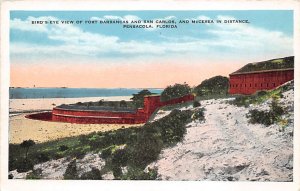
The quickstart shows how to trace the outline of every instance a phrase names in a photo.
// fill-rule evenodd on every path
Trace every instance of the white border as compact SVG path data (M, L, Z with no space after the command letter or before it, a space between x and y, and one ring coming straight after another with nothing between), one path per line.
M216 190L262 190L267 191L272 190L276 191L289 190L300 190L300 158L299 154L300 148L300 138L299 125L300 99L299 95L300 79L299 59L300 31L300 12L299 14L300 3L295 1L241 1L237 2L231 1L224 2L218 1L183 1L185 0L172 1L168 0L163 2L159 1L120 1L100 1L67 1L63 2L53 1L49 2L33 1L26 1L6 2L2 3L1 8L1 88L0 92L1 100L1 122L1 156L0 160L1 164L1 176L0 180L1 185L0 190L6 191L23 190L38 191L43 190L47 191L60 190L82 190L93 189L109 191L112 190L147 190L151 191L162 190L193 190L197 189ZM295 72L295 98L294 155L294 182L229 182L207 181L116 181L72 181L36 180L8 180L8 135L9 81L10 77L9 56L9 10L94 10L288 10L294 10L294 38Z

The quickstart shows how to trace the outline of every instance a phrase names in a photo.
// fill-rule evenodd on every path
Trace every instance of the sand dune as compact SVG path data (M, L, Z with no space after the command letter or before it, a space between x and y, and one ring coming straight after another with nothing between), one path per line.
M262 104L256 105L252 105L248 108L234 106L227 103L225 99L201 101L201 105L206 109L205 114L205 122L200 123L195 121L187 125L187 133L183 141L172 147L163 149L160 155L159 160L148 166L153 167L157 167L160 179L165 180L203 180L226 181L293 181L293 133L294 129L293 116L293 90L284 93L284 98L279 101L284 106L289 113L283 117L292 122L283 131L279 131L281 127L279 124L274 124L267 127L260 124L250 124L246 116L249 110L255 108L261 110L269 109L270 99Z

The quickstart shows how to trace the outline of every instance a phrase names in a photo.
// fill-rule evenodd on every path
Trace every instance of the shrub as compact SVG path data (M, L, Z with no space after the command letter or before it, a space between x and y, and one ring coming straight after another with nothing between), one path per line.
M161 135L157 128L151 128L150 126L146 125L145 125L142 131L137 136L137 141L132 145L128 148L129 156L130 154L129 162L135 165L136 166L143 167L150 162L156 160L163 146Z
M101 157L104 159L106 159L111 156L112 152L111 148L112 150L112 146L109 147L104 149L103 149L101 153Z
M98 106L103 106L104 104L104 100L102 99L98 101Z
M280 107L274 99L271 104L271 106L270 111L260 111L256 109L250 110L249 113L250 120L248 121L251 123L256 123L263 124L267 126L268 126L275 123L276 122L280 119L280 116L284 114L284 110L281 106Z
M88 172L82 174L80 178L80 179L85 180L102 180L102 175L99 169L96 168L92 168L92 170Z
M157 121L152 123L148 123L143 126L136 134L129 136L133 141L128 141L126 149L128 158L128 164L139 168L143 168L149 163L157 159L161 150L164 145L170 145L182 140L185 133L186 133L186 129L185 125L191 118L192 111L186 110L188 111L173 110L168 116L164 117Z
M55 153L54 155L54 159L56 159L56 160L64 157L63 156L61 153Z
M192 119L195 120L203 121L205 119L204 112L204 108L200 108L200 109L195 110L192 116Z
M126 150L127 149L119 149L115 150L115 151L112 156L112 162L114 165L121 166L126 166L128 159L128 154Z
M17 169L17 172L26 172L33 169L34 165L32 161L26 160L24 161L19 161L15 164Z
M87 152L83 149L77 148L72 155L74 157L77 159L83 159L85 157L86 153Z
M65 151L69 149L69 147L65 145L61 145L60 147L59 145L59 151Z
M163 142L167 145L173 144L182 140L184 135L186 132L186 128L185 126L191 118L192 113L190 110L184 111L182 111L175 109L167 116L152 125L156 125L159 128Z
M89 140L87 136L85 135L80 135L79 138L80 143L84 145L88 144L89 142Z
M183 84L174 84L176 85L166 87L161 94L161 101L167 101L172 99L181 97L187 95L191 93L191 89L189 85L185 83Z
M104 143L104 140L105 136L99 136L99 138L97 139L89 139L89 143L88 141L89 146L93 149L103 148L103 147L107 146L107 143Z
M194 109L196 107L200 107L201 105L199 101L194 101L193 104Z
M69 163L65 172L64 175L63 174L65 180L73 180L78 179L78 174L76 166L76 159L73 160Z
M196 93L197 96L201 96L220 95L227 95L228 91L229 84L229 80L227 77L221 76L216 76L205 80L201 82L201 84L194 88L193 92Z
M249 98L250 98L249 96L241 95L237 97L233 100L229 102L231 103L229 104L237 105L235 106L242 107L240 106L248 107L249 105Z
M149 90L145 89L141 91L136 94L135 95L134 93L132 98L129 98L133 101L133 105L134 104L136 108L142 108L144 105L144 97L148 95L151 95L152 94Z
M22 147L26 149L25 157L25 161L27 161L28 154L29 148L35 145L35 142L34 141L30 139L31 140L26 140L21 143L20 146L21 147Z
M122 175L122 170L120 166L114 165L112 167L113 174L115 178L116 179L120 179L120 178Z
M284 113L284 109L280 106L278 104L275 100L272 100L271 106L271 110L272 112L275 116L279 116L283 114Z
M45 162L50 160L50 154L47 152L40 152L42 153L38 153L38 155L36 157L37 161L40 162Z
M141 168L133 167L130 166L128 169L128 172L124 175L122 177L123 180L156 180L157 178L158 172L157 174L157 169L152 169L148 168L148 172L143 172L145 171Z
M258 109L254 109L249 111L250 117L250 118L249 122L254 124L256 123L263 124L267 126L268 126L274 123L272 115L271 116L270 112L262 111L256 110Z
M36 169L29 173L26 177L26 179L41 179L42 177L42 169L38 168L39 169Z

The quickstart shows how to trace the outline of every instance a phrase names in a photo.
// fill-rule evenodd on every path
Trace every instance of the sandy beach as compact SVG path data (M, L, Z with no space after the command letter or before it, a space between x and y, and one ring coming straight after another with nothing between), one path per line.
M103 99L105 101L118 101L122 100L129 101L132 96L116 96L112 97L94 97L74 98L55 98L35 99L10 99L9 102L9 109L10 113L16 113L31 112L45 110L52 110L53 107L63 104L70 104L79 102L98 101Z
M64 98L42 99L10 99L10 105L9 132L9 143L20 143L24 140L32 139L37 142L44 142L61 138L81 135L82 134L87 134L93 132L102 131L106 131L120 128L125 127L131 127L134 125L128 125L120 124L122 125L110 124L75 124L69 123L51 122L35 120L25 118L25 115L36 112L41 111L51 110L55 105L75 103L80 102L93 101L97 101L102 99L111 101L124 100L130 100L130 96L120 96L116 97L99 97L77 98Z

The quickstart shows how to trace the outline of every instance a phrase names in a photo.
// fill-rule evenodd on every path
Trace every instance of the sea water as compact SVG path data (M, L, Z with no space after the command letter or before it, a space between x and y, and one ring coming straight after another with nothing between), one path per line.
M47 98L69 98L92 97L101 97L122 96L130 96L137 93L144 89L136 88L115 88L111 89L101 88L10 88L9 91L9 95L10 99L24 99ZM147 88L150 92L155 93L160 93L164 90L162 89Z

